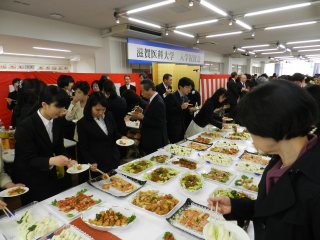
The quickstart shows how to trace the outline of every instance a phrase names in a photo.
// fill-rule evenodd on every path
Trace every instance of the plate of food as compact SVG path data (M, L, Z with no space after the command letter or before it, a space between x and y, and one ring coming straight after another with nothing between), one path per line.
M226 154L233 155L237 154L239 151L239 146L238 148L237 144L225 141L217 141L211 149L210 147L210 151Z
M203 178L210 181L213 181L221 183L228 185L235 177L235 174L227 170L215 167L209 167L205 169L204 169L200 172Z
M251 173L259 175L262 175L264 171L266 166L257 164L251 162L245 161L241 161L236 164L238 170L245 172Z
M208 136L204 136L201 134L197 134L199 135L192 136L188 138L188 140L204 144L213 144L211 143L215 140L214 139Z
M165 147L165 149L166 151L179 156L190 156L193 152L193 150L189 148L177 145L178 144L170 144Z
M18 240L22 239L27 240L32 240L40 238L52 232L62 226L63 222L59 219L54 216L45 206L37 202L33 202L15 211L15 218L10 218L3 216L0 220L0 226L1 232L6 239L11 240Z
M0 197L14 197L19 196L28 192L30 188L22 186L16 186L18 187L14 187L6 189L0 192Z
M240 175L242 176L239 176L234 180L233 185L234 187L239 188L257 193L258 191L258 189L259 179L254 177L245 175Z
M150 182L160 184L164 184L175 178L179 173L180 172L171 167L164 166L160 166L147 172L143 175L144 179L148 180Z
M226 122L230 123L231 122L235 119L228 117L223 117L222 119Z
M205 137L207 137L215 139L218 138L222 138L222 134L220 132L216 131L208 132L210 131L206 131L202 133L198 136Z
M228 197L232 199L242 199L244 198L254 200L256 199L256 194L249 194L245 192L241 191L231 188L216 188L213 193L209 195L212 197Z
M92 240L94 239L87 234L82 231L78 228L72 225L64 225L52 233L48 235L44 238L42 239L61 240Z
M271 159L271 157L266 156L246 151L240 156L240 160L247 161L263 165L268 165L268 164Z
M181 146L185 147L198 151L203 151L207 150L210 146L211 145L203 144L191 141L187 141L183 143L182 142Z
M203 189L203 180L201 176L201 175L195 173L189 172L187 172L181 176L179 180L179 184L183 191L187 193L196 193Z
M202 233L205 226L209 221L210 214L212 213L208 207L207 209L207 207L194 202L189 198L188 198L182 207L181 207L169 218L167 218L167 221L173 226L181 230L198 238L203 239L204 239L203 235Z
M209 162L210 163L211 163L223 166L231 166L233 162L233 158L228 155L221 154L217 153L207 152L209 153L202 154L200 157L201 159Z
M148 160L135 160L131 162L130 162L119 167L118 170L127 174L134 175L132 176L137 175L145 171L154 166L154 163Z
M176 158L172 158L168 163L171 165L179 167L184 169L195 170L199 169L201 166L202 165L198 162L192 159L188 158L178 157L174 157Z
M134 206L140 209L143 209L150 213L157 216L166 217L170 215L178 205L181 201L176 197L171 194L161 192L158 190L154 190L150 188L148 188L146 189L141 190L134 195L130 202Z
M191 239L189 238L184 237L179 234L175 232L169 231L165 231L167 232L162 233L160 237L159 235L159 239L158 237L157 240L187 240Z
M203 231L203 235L205 239L206 240L250 240L250 238L246 232L241 228L235 224L231 222L225 221L213 221L215 222L210 222L204 227Z
M64 198L62 198L59 200L56 199L51 202L51 205L53 209L62 213L69 219L71 219L77 216L82 212L88 209L97 204L101 203L101 199L99 199L95 198L93 194L91 193L86 189L82 189L75 194L68 195Z
M125 197L129 195L138 190L144 186L146 182L138 179L118 173L116 171L112 171L108 174L111 178L106 180L104 176L99 176L93 179L89 180L89 184L99 190L107 193L113 196L118 197Z
M86 171L90 168L90 164L75 164L67 169L67 173L72 174L76 174Z
M108 204L101 204L103 205L96 206L87 211L83 213L81 217L82 221L92 228L98 230L103 231L107 231L115 229L123 229L134 223L136 219L136 215L130 210L126 208L121 207Z
M134 140L130 139L118 139L116 142L117 145L121 146L126 147L134 145Z
M225 136L226 139L235 140L249 140L251 139L251 135L249 133L243 132L232 132Z
M159 151L157 152L156 152L148 156L147 156L143 158L151 161L154 162L161 164L164 164L165 163L171 158L171 154L163 151L164 152Z

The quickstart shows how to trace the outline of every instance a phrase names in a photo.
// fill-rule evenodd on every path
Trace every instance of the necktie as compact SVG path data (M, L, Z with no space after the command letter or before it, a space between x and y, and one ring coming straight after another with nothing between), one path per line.
M47 131L51 142L53 142L53 136L52 129L53 121L52 120L48 122L47 127Z

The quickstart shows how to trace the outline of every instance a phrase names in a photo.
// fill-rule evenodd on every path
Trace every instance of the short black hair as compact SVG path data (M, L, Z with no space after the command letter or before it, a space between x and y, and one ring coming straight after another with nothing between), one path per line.
M224 88L221 88L217 89L210 99L210 102L211 100L216 108L217 108L221 105L223 105L223 103L219 103L219 99L221 95L222 96L224 95L227 99L227 90Z
M114 83L110 80L106 80L104 83L102 91L104 91L106 93L110 94L110 98L113 98L117 96L116 88L115 87Z
M187 77L183 77L179 80L178 84L178 88L179 86L182 87L188 86L192 87L192 85L193 81L189 78Z
M151 88L154 92L156 89L154 83L150 80L142 80L144 81L140 81L142 82L140 83L144 90L149 91Z
M300 82L304 82L302 81L306 78L305 77L303 74L299 73L296 73L292 75L289 79L291 81L295 82L299 81Z
M84 109L84 117L88 119L93 119L92 112L92 107L97 106L95 105L100 104L104 107L107 107L107 100L104 94L100 92L96 92L92 93L87 101L87 102Z
M16 78L12 80L12 85L14 85L16 83L20 83L21 79L17 78Z
M231 78L234 78L238 75L237 72L232 72L231 74Z
M58 87L53 85L49 85L45 87L43 94L40 100L40 103L44 102L48 104L50 104L54 103L55 106L59 108L63 108L64 106L66 109L70 101L69 97L65 91Z
M127 76L128 77L131 79L130 75L124 75L124 80Z
M93 90L93 85L96 84L99 86L99 80L95 80L91 83L91 87Z
M73 80L72 76L68 75L60 75L58 79L57 78L57 83L58 87L63 88L67 87L67 85L68 87L70 82L74 82L74 78Z
M90 88L89 84L87 83L89 82L83 81L80 81L76 82L76 83L73 88L74 90L78 89L82 91L85 95L88 95Z
M171 76L172 78L172 75L167 73L163 75L163 80L168 80Z
M109 76L107 75L102 75L99 81L99 85L100 91L102 89L105 82L105 81L109 79Z
M241 125L246 127L250 133L263 137L271 138L277 141L294 138L300 136L306 136L317 122L318 120L318 107L316 102L306 90L301 88L295 84L285 80L279 80L275 81L272 81L255 88L244 96L240 101L237 107L237 119Z
M320 114L320 86L318 85L310 85L305 88L308 93L314 98L317 103L319 111ZM320 129L320 118L318 119L317 128Z

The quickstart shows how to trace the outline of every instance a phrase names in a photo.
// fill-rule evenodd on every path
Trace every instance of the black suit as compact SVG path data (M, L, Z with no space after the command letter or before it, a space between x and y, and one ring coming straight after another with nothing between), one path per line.
M136 87L130 84L130 89L127 89L127 86L125 85L121 86L120 89L120 96L123 96L123 94L126 90L131 90L135 92L136 92Z
M167 116L167 123L168 137L171 143L175 143L180 141L184 139L184 134L186 130L186 115L190 113L189 112L188 109L182 110L181 106L183 102L183 101L178 91L177 91L172 94L168 95L165 99L166 108ZM186 95L184 98L187 99Z
M16 125L16 116L14 112L15 112L15 108L17 104L17 91L13 91L8 94L8 98L13 100L10 105L7 102L7 108L12 111L12 113L11 126L15 127Z
M122 134L122 135L126 135L127 131L127 128L124 119L127 113L127 104L125 99L121 97L117 96L113 97L108 98L107 105L107 110L111 112L113 116L116 123L118 132Z
M230 105L230 116L234 118L235 116L235 111L237 103L239 96L239 87L237 83L236 83L234 79L230 78L228 81L227 85L228 101Z
M106 112L104 120L108 131L108 135L106 135L94 119L90 118L84 117L77 122L78 138L79 136L78 147L80 156L79 157L79 161L82 163L98 163L98 168L104 171L109 171L118 167L119 163L120 157L119 151L116 144L116 140L122 137L117 130L116 124L113 117L111 113Z
M61 122L58 118L53 121L52 131L53 135L53 143L50 139L46 129L42 121L37 112L36 112L25 119L17 126L15 135L16 141L15 149L14 172L15 181L23 183L31 190L26 194L22 196L23 203L25 204L32 201L41 201L54 195L66 188L58 184L65 184L62 179L58 180L57 178L56 167L50 168L49 163L50 157L61 155L66 155L66 151L63 142L63 132ZM69 178L65 173L65 179Z
M161 97L164 98L166 98L162 95L164 95L165 92L166 94L166 89L163 83L160 83L160 84L156 86L156 90ZM169 87L167 88L172 90L172 87L171 86L167 86Z
M240 100L246 93L246 91L242 91L242 88L246 88L246 86L244 82L243 84L240 80L238 83L237 81L237 85L239 90L239 94Z
M146 108L144 112L144 118L141 123L141 149L147 154L154 152L158 149L168 144L167 130L166 119L166 109L165 104L162 98L157 94L151 102Z

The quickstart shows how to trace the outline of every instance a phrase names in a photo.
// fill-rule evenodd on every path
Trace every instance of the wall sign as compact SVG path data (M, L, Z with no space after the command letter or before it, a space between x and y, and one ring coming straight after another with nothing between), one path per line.
M158 43L141 40L138 39L128 38L128 60L130 64L152 64L152 62L175 63L181 64L198 65L204 65L204 52L200 50L180 47L167 44Z

